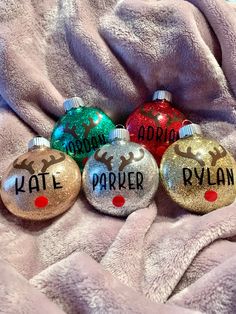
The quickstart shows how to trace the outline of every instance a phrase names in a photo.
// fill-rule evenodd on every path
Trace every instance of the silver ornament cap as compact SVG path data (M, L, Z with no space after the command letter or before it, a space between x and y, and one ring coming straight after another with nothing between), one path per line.
M73 108L83 107L84 106L84 102L83 102L82 98L78 97L74 97L72 98L66 99L63 104L65 112L66 111L68 111Z
M124 128L119 127L117 128L116 128L110 131L109 136L109 142L112 142L116 140L121 140L129 142L130 140L130 135L128 130L123 127Z
M153 99L153 101L158 100L165 100L169 102L173 101L172 100L172 94L169 92L165 90L156 90L153 95L152 101Z
M190 124L185 125L179 129L179 136L180 138L184 138L192 136L195 134L197 135L201 135L202 133L202 131L200 125L192 123Z
M46 147L50 148L50 143L46 138L40 137L35 137L31 139L28 143L28 150L31 150L37 147Z

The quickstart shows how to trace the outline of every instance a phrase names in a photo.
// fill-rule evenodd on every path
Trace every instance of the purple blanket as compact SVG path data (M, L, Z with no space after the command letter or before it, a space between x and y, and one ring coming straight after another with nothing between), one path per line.
M35 134L49 137L54 123L63 112L63 99L77 95L82 97L87 104L98 106L108 113L116 122L124 122L130 112L151 95L155 89L166 88L174 94L174 105L195 122L200 122L205 135L218 140L236 156L235 131L236 115L236 5L222 0L62 0L0 0L0 175L19 154L25 151L27 141ZM5 314L12 313L162 313L236 313L236 203L203 216L193 215L180 208L171 201L160 187L153 204L130 215L126 220L103 215L94 210L81 195L69 212L53 220L39 223L23 221L13 216L0 204L0 312Z

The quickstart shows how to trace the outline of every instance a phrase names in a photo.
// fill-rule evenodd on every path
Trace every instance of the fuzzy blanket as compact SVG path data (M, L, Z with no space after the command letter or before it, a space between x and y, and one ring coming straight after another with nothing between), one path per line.
M63 98L79 95L87 104L99 106L118 122L123 122L131 111L151 95L155 89L165 88L173 92L175 106L196 122L200 122L206 135L217 139L236 156L235 135L236 111L236 5L222 0L41 0L0 0L0 175L17 156L25 151L28 140L36 133L49 137L54 123L63 112ZM44 314L75 313L236 313L236 204L215 211L203 216L190 214L173 204L160 187L154 203L130 215L126 220L103 215L95 211L81 195L73 207L65 214L50 221L38 223L21 220L11 215L0 202L0 312L5 314L12 313L40 313Z

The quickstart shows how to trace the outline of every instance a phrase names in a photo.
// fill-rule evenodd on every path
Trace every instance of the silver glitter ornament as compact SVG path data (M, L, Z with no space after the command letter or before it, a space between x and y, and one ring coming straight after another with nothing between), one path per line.
M116 128L110 132L109 139L110 143L103 146L99 149L90 157L85 166L82 177L83 188L87 199L96 209L104 213L119 216L127 216L135 210L148 206L152 200L157 190L159 181L159 172L158 167L154 158L145 148L138 144L129 141L129 133L126 129Z

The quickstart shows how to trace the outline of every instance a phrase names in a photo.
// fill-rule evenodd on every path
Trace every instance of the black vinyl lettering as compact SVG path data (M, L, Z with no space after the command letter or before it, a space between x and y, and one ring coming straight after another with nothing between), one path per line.
M234 185L234 176L233 169L230 169L226 168L228 183L228 185Z
M93 175L93 190L95 190L95 188L97 185L99 181L99 177L95 172Z
M123 173L119 172L118 174L119 190L121 190L121 188L126 189L126 187L124 186L126 178L125 173ZM121 178L122 174L123 176L123 181Z
M171 143L175 141L176 139L176 133L174 129L171 129L170 133L169 131L169 142Z
M163 131L164 130L160 127L157 127L156 134L156 141L162 141Z
M54 175L52 175L53 181L53 185L54 189L59 189L64 187L60 185L61 183L56 181L56 179Z
M84 152L82 148L83 145L81 141L80 140L76 140L75 144L76 146L76 150L77 148L76 153L79 154L83 154Z
M154 136L154 128L152 126L148 126L147 131L147 140L152 140Z
M212 179L211 176L210 170L211 169L207 168L207 173L208 185L216 185L216 182L212 182L211 179Z
M142 189L143 191L143 185L142 187L143 179L143 174L141 172L137 172L136 175L137 189Z
M106 140L104 134L98 134L98 138L100 145L105 145L106 144Z
M198 174L197 169L198 168L194 168L194 172L197 179L198 179L199 185L202 185L203 184L204 174L204 170L206 169L202 168L200 175Z
M136 189L135 188L134 182L133 184L132 182L132 177L134 174L134 172L128 172L128 185L130 190Z
M73 154L76 154L76 149L74 144L71 140L68 145L68 151Z
M142 126L139 128L138 135L138 140L144 140L145 138L145 130L144 126Z
M225 185L225 177L224 172L222 168L218 168L217 171L217 185L221 185L221 184Z
M44 173L38 173L38 176L42 176L42 186L43 190L46 190L46 180L45 176L50 174L47 172Z
M116 181L116 177L115 173L111 172L109 174L109 186L110 190L116 190L115 185L114 185Z
M135 190L135 189L140 190L138 189L143 190L143 183L144 177L142 173L140 172L120 172L117 174L113 172L108 172L110 173L103 173L99 175L95 173L94 172L92 182L93 190L95 190L99 185L100 190L120 190L124 189Z
M83 144L86 152L89 153L91 151L91 147L90 143L88 139L84 138L83 140Z
M29 180L29 193L32 193L33 190L39 191L39 184L37 175L32 175Z
M106 174L104 173L102 173L100 177L100 190L104 190L102 189L106 190Z
M17 196L19 193L19 192L23 192L24 194L25 190L23 190L25 177L23 175L21 178L21 183L19 187L18 184L18 176L15 180L15 192Z
M192 185L192 184L190 180L192 176L192 170L188 168L183 168L183 173L184 185L187 186L188 184L191 185Z
M96 137L93 136L91 139L91 146L93 150L96 150L98 147L99 149L99 147Z

